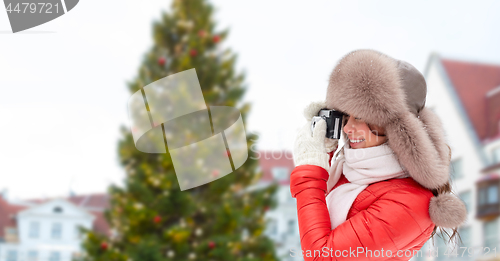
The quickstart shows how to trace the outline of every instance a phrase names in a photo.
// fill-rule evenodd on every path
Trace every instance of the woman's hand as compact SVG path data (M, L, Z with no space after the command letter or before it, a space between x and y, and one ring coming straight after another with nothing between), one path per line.
M328 162L329 156L325 147L326 123L323 119L315 123L314 133L311 132L311 126L310 121L305 124L300 130L297 136L295 141L293 155L295 166L304 165L316 165L328 170L329 166Z
M313 102L308 105L304 110L304 115L310 126L311 122L311 121L314 116L318 116L319 111L322 109L326 108L326 104L323 100L319 102ZM334 151L338 148L338 139L331 139L324 137L324 141L326 152L327 153Z

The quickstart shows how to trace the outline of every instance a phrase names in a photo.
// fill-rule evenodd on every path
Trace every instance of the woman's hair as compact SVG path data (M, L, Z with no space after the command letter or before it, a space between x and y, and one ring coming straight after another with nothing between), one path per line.
M448 182L442 186L436 189L431 190L434 196L447 193L452 193L454 194L452 190L452 187L449 180L448 181ZM461 239L458 231L458 227L453 228L451 236L450 235L447 231L447 230L440 227L441 232L443 232L449 237L449 241L448 242L452 241L457 235L461 242ZM379 132L380 128L373 128L367 123L368 126L371 131L374 135L381 136L386 136L384 135L378 135L377 133ZM340 152L343 156L344 152L344 146L334 155L334 159L336 159ZM436 225L430 237L431 239L436 234L438 226ZM450 145L446 144L448 146L449 150L449 156L448 165L451 161L451 150ZM343 126L344 127L347 122L347 117L343 117L342 127ZM346 138L346 134L343 130L343 127L342 130L343 134L344 132L344 142L347 142Z

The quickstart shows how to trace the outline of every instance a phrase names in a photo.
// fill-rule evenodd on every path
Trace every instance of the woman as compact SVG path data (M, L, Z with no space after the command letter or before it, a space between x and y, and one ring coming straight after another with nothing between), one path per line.
M317 122L312 134L309 121L299 132L294 146L294 161L296 166L290 177L291 195L297 199L297 205L302 254L305 260L409 260L436 231L437 227L451 228L456 236L457 227L465 222L467 214L463 202L451 193L448 168L452 151L445 142L443 130L440 121L434 113L425 107L426 85L424 77L411 65L373 50L357 50L343 57L331 73L325 102L310 104L305 111L305 117L309 120L323 108L332 109L343 112L343 133L344 145L338 157L332 157L339 141L325 138L326 124L324 120Z

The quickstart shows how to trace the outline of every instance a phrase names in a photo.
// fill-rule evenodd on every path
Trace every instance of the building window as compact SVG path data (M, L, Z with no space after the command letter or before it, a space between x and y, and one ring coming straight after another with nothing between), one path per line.
M36 251L29 251L28 254L28 261L38 261L38 252Z
M52 226L51 235L52 239L61 239L62 231L62 224L60 223L53 223Z
M468 214L470 210L471 212L472 206L472 198L471 200L472 195L471 191L467 191L460 193L459 196L464 202L464 203Z
M58 252L51 252L49 257L49 261L60 261L60 253Z
M10 227L6 229L7 234L10 236L16 236L17 234L17 230L16 228L12 228Z
M273 237L277 236L277 222L276 220L271 218L269 221L268 230L269 228L268 232L269 230L269 235L273 236Z
M500 147L497 147L493 149L493 162L496 163L500 163Z
M272 171L273 178L278 181L287 180L290 173L288 172L288 168L284 167L273 167L271 171Z
M63 211L61 207L58 206L54 208L54 213L62 213Z
M15 261L19 260L17 258L17 251L15 250L8 250L7 255L6 261Z
M497 219L483 223L483 246L485 247L489 247L490 251L497 246L498 242L498 223Z
M40 223L38 222L31 222L30 224L29 233L29 237L32 238L39 238Z
M451 163L450 169L451 175L453 179L458 179L463 177L464 176L463 171L463 162L461 158L460 158L453 160Z
M498 203L498 186L494 185L493 186L489 186L487 192L488 194L487 199L488 199L487 203L489 204L493 204Z
M3 228L5 229L5 238L3 239L4 240L0 239L0 243L1 244L2 241L10 242L17 242L18 240L18 232L17 228L12 227ZM0 249L1 249L1 245L0 245Z
M477 198L476 213L476 217L485 221L489 220L493 217L500 215L500 203L498 192L500 184L499 180L488 180L482 181L476 184L477 188Z
M479 202L478 200L479 205L493 204L497 204L498 202L498 186L495 182L495 184L488 185L487 187L480 188L478 193L479 195Z

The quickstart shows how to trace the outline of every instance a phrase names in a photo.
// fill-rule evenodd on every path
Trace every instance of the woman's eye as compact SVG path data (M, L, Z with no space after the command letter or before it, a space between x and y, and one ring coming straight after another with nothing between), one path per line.
M345 115L345 118L348 119L352 116L349 115ZM354 119L359 120L361 120L361 118L358 118L354 117Z

